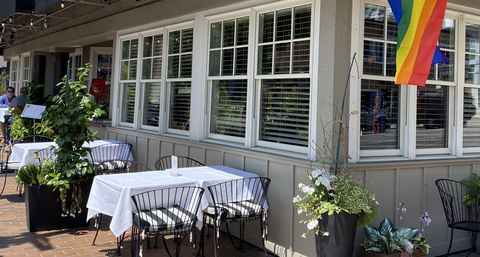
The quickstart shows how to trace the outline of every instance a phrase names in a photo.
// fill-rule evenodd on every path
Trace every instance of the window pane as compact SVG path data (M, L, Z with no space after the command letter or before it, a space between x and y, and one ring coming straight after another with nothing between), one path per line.
M439 47L442 48L451 49L455 49L455 21L451 19L444 19L442 27L439 38Z
M142 124L150 126L158 126L159 124L160 101L160 97L161 83L144 83L144 97L143 101L144 105L143 110L143 117Z
M260 124L260 130L259 139L265 141L302 146L308 146L309 116L310 83L309 79L284 79L280 80L263 80L261 87Z
M386 72L386 76L395 76L396 70L396 44L387 44L387 57Z
M393 13L390 8L387 8L387 40L392 41L397 41L397 27L395 18Z
M162 56L163 50L163 35L156 35L155 37L154 35L153 50L153 56Z
M190 108L190 97L191 91L190 82L176 82L171 84L170 101L169 128L181 130L189 130Z
M242 45L246 45L248 44L249 32L249 18L247 17L243 17L245 18L241 18L237 19L237 35L236 44L237 46Z
M295 17L294 20L294 39L296 39L310 37L311 23L311 8L312 7L310 5L295 7L294 12Z
M258 61L258 74L261 75L272 74L272 64L273 46L271 45L265 45L263 46L259 46Z
M143 60L142 75L142 79L151 79L152 75L151 71L152 69L152 59L145 59Z
M132 80L136 79L137 67L137 61L130 61L129 74L129 80Z
M480 54L480 25L476 25L471 24L473 25L467 25L466 28L465 51L467 52Z
M463 122L463 147L480 147L480 90L477 88L469 88L465 87L464 90L464 99Z
M229 47L234 45L235 33L235 20L229 20L223 22L223 47Z
M133 39L135 40L131 40L130 53L130 59L136 59L138 55L138 39Z
M135 102L135 83L126 83L122 85L123 87L123 95L122 100L123 98L122 104L123 104L121 120L123 122L129 123L133 123L134 122Z
M285 10L281 10L277 11L276 24L276 41L286 40L290 40L291 38L292 22L292 14L291 9L283 9Z
M466 54L465 57L465 83L474 84L480 84L480 56Z
M264 13L259 15L259 43L270 42L274 41L273 40L273 33L274 19L274 15L273 11L268 13Z
M290 71L290 43L286 43L282 44L276 44L275 47L275 65L274 63L275 69L275 74L288 74Z
M246 47L236 48L236 56L235 71L235 75L245 75L247 74L248 56L248 48Z
M384 52L384 43L368 41L364 41L364 58L363 73L371 75L383 75Z
M178 54L180 50L180 31L169 32L169 49L168 54Z
M221 36L222 26L222 22L218 22L216 23L212 23L210 29L210 49L214 48L218 48L221 47Z
M384 39L385 15L385 7L370 4L365 4L365 10L364 33L364 38Z
M233 75L233 62L234 50L232 49L225 49L223 50L222 63L222 75Z
M438 80L443 81L448 81L452 82L454 81L455 69L455 53L453 52L444 52L444 53L448 59L448 63L444 64L442 63L438 64Z
M161 79L162 69L162 58L154 58L153 60L152 77L154 79Z
M149 36L151 37L146 37L144 38L143 51L143 57L151 57L153 52L152 51L152 47L153 37Z
M293 64L292 71L294 73L309 73L310 47L310 41L299 41L293 43L293 61L292 66Z
M191 77L192 65L192 56L191 54L187 54L185 55L181 55L181 66L180 77L183 78L189 78Z
M123 41L122 44L122 60L130 58L129 57L130 41Z
M362 80L361 91L361 123L360 146L361 150L396 149L400 149L400 141L399 137L400 133L399 123L400 111L400 87L396 86L392 82L368 80Z
M438 148L444 148L448 147L448 87L444 86L428 86L424 87L417 87L417 120L416 131L417 137L416 139L417 149Z
M220 63L221 51L219 50L213 50L215 51L210 51L209 62L209 76L216 76L220 75Z
M240 137L245 137L245 128L247 89L247 80L223 80L221 81L213 81L212 90L211 116L210 133Z
M120 79L123 80L128 80L128 75L129 71L128 70L128 66L129 62L127 61L122 61L121 64L121 75Z
M192 52L193 48L193 29L185 29L187 30L182 30L182 41L181 52L183 53L188 52Z
M170 56L168 59L168 78L178 78L179 70L179 56Z

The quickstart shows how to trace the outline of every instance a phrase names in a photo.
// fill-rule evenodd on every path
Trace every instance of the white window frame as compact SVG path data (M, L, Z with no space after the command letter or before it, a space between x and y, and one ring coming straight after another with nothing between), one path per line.
M22 69L21 60L21 56L15 56L10 59L10 65L9 82L9 86L14 88L16 93L19 88L22 82L21 75L23 70ZM14 63L16 63L16 69L14 70L13 62ZM11 79L13 78L12 74L15 74L15 80ZM1 89L4 90L6 89Z
M165 113L163 121L165 128L166 133L175 134L185 136L189 136L192 124L189 125L189 130L181 130L177 129L169 128L170 105L171 95L171 89L172 83L177 82L190 82L190 109L191 109L192 88L193 66L193 45L195 42L195 36L192 43L192 52L190 53L192 56L192 72L190 78L169 78L167 73L168 67L164 67L166 69L165 76L166 95L165 102ZM194 23L195 22L191 21L166 27L165 30L165 36L166 44L165 48L168 52L169 47L169 36L170 32L186 30L187 29L193 29L193 35L195 35L194 27ZM166 51L164 54L166 66L168 66L168 59L170 54ZM192 112L190 110L189 119L191 121ZM181 57L183 53L178 53L179 57ZM179 75L181 71L181 66L179 66Z
M70 65L68 68L70 71L70 78L67 79L71 80L75 80L75 79L77 76L77 69L83 66L83 48L76 48L74 52L69 54L69 57ZM78 68L76 65L76 59L79 58L80 60L80 65Z
M250 88L250 78L253 74L252 68L253 64L250 58L253 46L251 38L256 36L252 34L252 11L247 9L248 10L242 10L227 14L218 15L211 17L207 17L208 26L207 27L207 42L206 46L207 50L207 68L206 72L207 76L207 121L205 125L206 134L208 138L224 141L228 141L245 144L247 135L248 135L249 125L248 113L251 108L248 99ZM249 39L248 44L242 47L247 47L248 51L247 58L247 75L240 75L222 76L220 73L219 76L209 76L210 58L210 42L211 24L218 22L223 22L229 20L236 20L240 18L248 18L249 22ZM211 132L210 127L212 120L211 114L212 108L212 101L213 81L219 81L223 80L247 80L247 93L246 112L245 137L238 137L213 133ZM221 47L217 49L237 49L235 45L231 47ZM234 41L236 41L237 34L235 34ZM221 34L223 39L223 26ZM235 65L235 55L233 64Z
M31 81L32 67L32 59L30 53L25 53L21 54L21 59L20 66L21 64L20 70L21 72L20 77L21 79L18 88L15 88L16 95L17 94L19 94L22 87L27 87ZM25 64L27 60L28 62L28 67L25 67Z

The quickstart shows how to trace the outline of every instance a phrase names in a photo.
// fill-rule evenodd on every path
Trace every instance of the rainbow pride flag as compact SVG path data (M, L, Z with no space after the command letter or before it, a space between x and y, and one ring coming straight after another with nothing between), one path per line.
M397 39L396 70L395 83L398 84L424 86L428 77L432 63L448 62L445 56L437 47L437 43L446 10L447 0L388 0L395 17L398 27Z

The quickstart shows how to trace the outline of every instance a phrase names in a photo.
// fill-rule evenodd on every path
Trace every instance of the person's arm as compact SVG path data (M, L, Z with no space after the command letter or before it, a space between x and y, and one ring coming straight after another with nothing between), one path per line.
M1 97L0 95L0 108L7 108L8 106L7 96L6 95L2 95Z

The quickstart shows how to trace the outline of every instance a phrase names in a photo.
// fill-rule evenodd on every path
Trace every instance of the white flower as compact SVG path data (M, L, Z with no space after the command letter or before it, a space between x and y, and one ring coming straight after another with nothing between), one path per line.
M311 172L311 176L314 180L315 179L319 176L322 175L322 170L325 170L323 169L314 169L316 170L312 170Z
M329 236L329 232L323 232L322 235L325 236Z
M299 189L303 189L305 186L305 184L301 183L299 183L298 186Z
M293 198L293 203L296 203L302 200L301 197L297 195L297 196Z
M312 230L316 228L318 224L318 220L312 220L307 223L307 228L308 230Z
M306 194L313 194L315 191L316 190L312 187L308 186L304 186L301 190Z
M297 209L297 213L300 214L304 213L303 212L303 210L299 209Z
M319 177L318 177L315 183L317 186L317 184L321 184L327 188L327 190L331 190L332 186L331 188L331 178L328 176L321 176Z
M300 236L303 238L306 238L306 233L304 233Z

